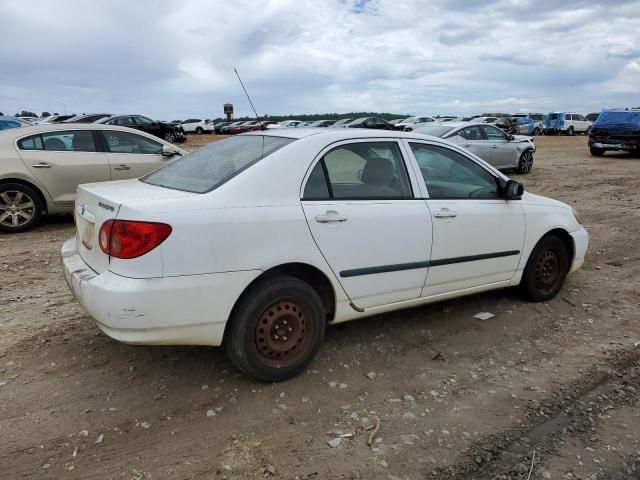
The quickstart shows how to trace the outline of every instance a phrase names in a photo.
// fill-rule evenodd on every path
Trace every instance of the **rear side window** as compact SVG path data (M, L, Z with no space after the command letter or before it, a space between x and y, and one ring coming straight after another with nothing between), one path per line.
M43 148L42 141L40 135L33 135L22 139L18 141L18 147L22 150L42 150Z
M407 199L413 196L404 161L396 142L359 142L351 144L342 145L328 152L316 165L310 175L304 190L303 196L304 200L339 199Z
M200 149L173 162L143 178L142 181L148 184L197 193L205 193L216 188L256 163L294 140L289 138L252 135L248 136L239 136L212 143Z
M68 131L58 131L45 133L24 138L18 142L18 147L23 150L37 150L60 151L95 152L97 151L92 131L88 130L70 130Z

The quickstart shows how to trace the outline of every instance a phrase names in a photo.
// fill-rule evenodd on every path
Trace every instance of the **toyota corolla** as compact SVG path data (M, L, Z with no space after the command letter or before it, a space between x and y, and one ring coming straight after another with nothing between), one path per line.
M413 133L359 129L302 129L260 131L212 143L140 179L81 185L76 198L76 236L62 246L65 277L76 298L107 335L129 344L198 345L224 346L232 362L244 373L262 381L280 381L301 372L317 354L327 325L493 289L517 286L531 301L548 301L558 293L567 275L582 266L589 240L576 212L564 203L522 191L523 187L466 150L446 140Z

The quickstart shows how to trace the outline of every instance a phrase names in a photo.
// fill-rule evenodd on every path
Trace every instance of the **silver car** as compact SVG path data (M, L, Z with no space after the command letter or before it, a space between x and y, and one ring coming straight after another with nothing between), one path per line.
M415 128L415 132L442 138L453 142L465 148L498 169L514 169L520 173L529 173L533 166L533 154L537 148L531 138L523 135L508 135L502 130L493 125L474 121L475 122L459 122L433 123Z
M77 185L87 183L136 178L151 172L177 156L187 154L184 150L147 133L124 127L95 124L69 124L59 123L0 131L0 231L9 233L25 231L35 226L44 214L68 213L73 211Z

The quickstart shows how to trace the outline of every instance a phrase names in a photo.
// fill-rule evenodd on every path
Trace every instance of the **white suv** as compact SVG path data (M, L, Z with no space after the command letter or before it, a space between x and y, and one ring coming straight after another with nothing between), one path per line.
M212 124L203 119L187 119L180 123L185 133L194 133L199 134L208 133L212 132L214 128Z
M573 135L577 133L588 133L592 123L586 119L583 115L571 112L552 112L547 115L545 122L545 133L550 134L560 134Z

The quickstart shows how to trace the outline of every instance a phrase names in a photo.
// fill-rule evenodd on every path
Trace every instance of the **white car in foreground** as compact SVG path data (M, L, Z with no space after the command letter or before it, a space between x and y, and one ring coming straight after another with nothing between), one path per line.
M62 249L65 277L76 298L107 335L129 344L224 345L231 360L243 372L262 381L280 381L301 372L319 351L326 325L493 289L517 286L533 301L548 301L557 294L567 274L583 265L589 237L570 205L524 192L521 184L508 178L472 154L445 140L412 133L358 129L302 129L274 130L244 134L206 146L141 179L79 186L76 204L77 237L66 242Z

